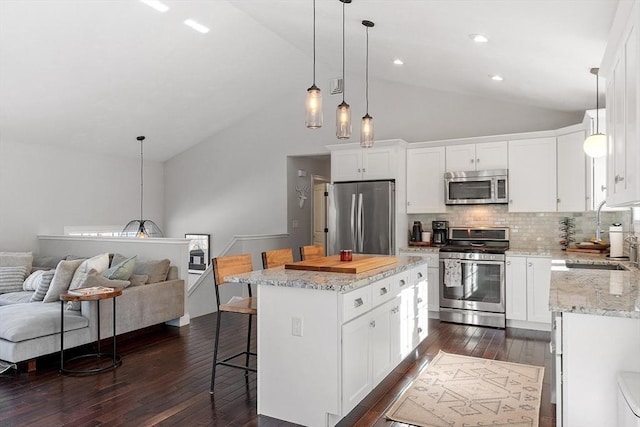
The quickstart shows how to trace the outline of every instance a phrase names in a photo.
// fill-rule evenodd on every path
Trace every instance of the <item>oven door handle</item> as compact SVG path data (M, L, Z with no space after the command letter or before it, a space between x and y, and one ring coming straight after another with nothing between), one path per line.
M500 265L502 266L506 263L503 261L497 261L477 260L468 260L462 259L460 260L461 264L468 264L489 265Z

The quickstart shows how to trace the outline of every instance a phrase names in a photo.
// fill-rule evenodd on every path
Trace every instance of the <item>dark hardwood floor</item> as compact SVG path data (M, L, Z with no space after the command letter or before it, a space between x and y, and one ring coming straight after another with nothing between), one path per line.
M214 396L209 394L215 315L194 318L189 326L181 328L157 326L118 338L118 352L123 358L122 366L112 371L98 375L81 377L62 376L58 373L59 361L58 354L38 359L38 371L30 374L23 371L0 375L0 425L4 427L15 426L149 426L153 425L182 426L289 426L293 424L256 415L256 374L250 374L246 384L243 371L219 366ZM430 324L428 338L357 407L341 422L339 426L400 426L385 419L384 413L398 395L440 350L465 355L545 366L540 426L555 426L555 406L550 404L550 388L551 360L548 351L549 333L509 329L503 330L445 323L433 320ZM228 354L240 351L245 344L246 317L230 314L222 319L221 353ZM82 348L65 354L72 356L90 348Z

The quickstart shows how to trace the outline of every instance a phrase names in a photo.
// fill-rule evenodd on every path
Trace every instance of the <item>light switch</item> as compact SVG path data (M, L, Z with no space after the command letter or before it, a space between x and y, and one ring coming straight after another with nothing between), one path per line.
M302 318L298 317L292 317L292 335L295 336L303 336L303 323Z

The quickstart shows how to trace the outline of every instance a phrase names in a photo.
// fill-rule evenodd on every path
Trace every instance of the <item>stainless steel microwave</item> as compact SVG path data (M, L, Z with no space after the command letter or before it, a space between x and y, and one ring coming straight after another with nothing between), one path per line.
M456 172L448 172L444 174L445 196L445 204L449 205L464 204L508 204L508 172L505 168L499 170L488 170Z

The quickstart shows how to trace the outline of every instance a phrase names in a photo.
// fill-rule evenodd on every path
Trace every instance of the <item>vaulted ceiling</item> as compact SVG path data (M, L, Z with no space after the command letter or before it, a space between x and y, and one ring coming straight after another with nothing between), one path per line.
M268 105L271 101L300 103L306 88L311 82L312 46L312 0L219 0L163 1L170 9L162 14L136 0L0 0L0 141L59 144L74 148L137 156L135 136L144 134L155 143L148 157L162 162ZM570 112L594 108L594 78L588 71L600 63L618 2L614 0L355 0L346 6L346 76L362 72L365 56L363 18L377 23L370 33L370 78ZM320 83L327 91L329 77L337 77L341 71L342 3L337 0L317 0L317 55ZM182 23L189 17L211 29L207 34L198 33ZM488 36L489 42L478 46L468 36L477 32ZM502 74L503 82L491 81L489 75ZM401 67L392 63L397 57L405 62Z

